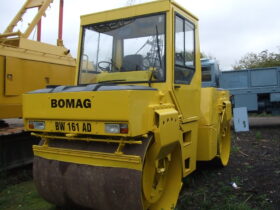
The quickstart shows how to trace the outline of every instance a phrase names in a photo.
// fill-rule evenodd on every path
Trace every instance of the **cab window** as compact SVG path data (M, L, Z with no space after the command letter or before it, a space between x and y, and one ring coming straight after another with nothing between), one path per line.
M194 28L195 28L193 24L186 19L176 14L175 19L175 69L174 74L175 81L173 81L177 84L190 84L192 78L194 74L195 68L195 51Z
M147 16L142 16L125 19L115 20L87 25L83 26L79 72L79 84L87 84L111 82L118 83L124 83L161 82L165 81L165 14L161 13Z

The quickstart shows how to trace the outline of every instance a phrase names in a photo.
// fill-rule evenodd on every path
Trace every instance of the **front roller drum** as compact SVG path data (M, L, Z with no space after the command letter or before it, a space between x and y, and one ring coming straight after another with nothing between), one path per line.
M73 208L85 208L99 210L137 210L148 209L152 210L165 209L174 209L176 204L181 187L181 179L182 175L180 161L180 151L179 147L173 147L172 151L167 155L158 160L150 158L156 157L152 152L152 148L156 143L147 142L143 145L130 145L126 152L132 154L136 154L142 157L143 163L142 171L128 168L106 167L88 165L51 160L35 156L33 170L35 184L40 195L48 201L60 207ZM106 144L107 147L112 145Z
M91 166L44 159L39 157L35 157L34 162L34 178L35 184L40 195L48 201L60 207L77 208L87 208L99 210L103 209L106 210L112 209L112 205L114 205L114 209L131 209L140 210L142 205L141 196L141 171L123 168L101 167Z

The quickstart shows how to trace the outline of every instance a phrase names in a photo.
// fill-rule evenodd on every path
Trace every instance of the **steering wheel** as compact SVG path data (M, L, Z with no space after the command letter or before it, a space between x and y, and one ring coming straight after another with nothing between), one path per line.
M106 71L111 72L112 70L112 62L106 61L101 61L97 63L98 68L102 71ZM109 65L105 67L100 64L104 64L102 65L107 64Z

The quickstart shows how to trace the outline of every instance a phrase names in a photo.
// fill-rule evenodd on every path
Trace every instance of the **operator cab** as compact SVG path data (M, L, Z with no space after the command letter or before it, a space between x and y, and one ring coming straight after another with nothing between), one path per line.
M197 18L186 11L182 10L172 1L162 1L162 8L153 8L154 12L147 13L146 8L144 14L136 9L130 12L125 7L121 13L116 12L113 16L106 12L102 13L102 18L97 14L84 16L82 20L81 43L78 67L78 85L97 84L99 83L98 87L104 86L104 83L110 84L114 86L117 84L125 84L149 86L162 91L168 91L173 92L174 100L178 109L185 121L199 115L199 107L193 107L190 101L198 104L200 99L201 75L201 70L197 26ZM131 17L124 16L124 14L133 16Z
M153 15L130 18L87 25L83 27L81 53L80 58L79 75L78 84L89 84L111 82L118 83L127 83L160 82L165 80L165 14L153 14Z

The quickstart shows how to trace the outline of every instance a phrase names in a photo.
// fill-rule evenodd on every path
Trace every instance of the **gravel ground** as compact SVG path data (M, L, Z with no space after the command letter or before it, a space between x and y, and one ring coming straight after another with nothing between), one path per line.
M254 127L249 132L237 133L232 133L232 145L231 158L228 166L224 168L220 169L210 164L206 164L202 163L198 165L198 170L194 172L191 176L186 178L178 205L178 210L189 209L261 209L280 209L280 127L278 125L269 127ZM234 189L233 183L237 184Z

